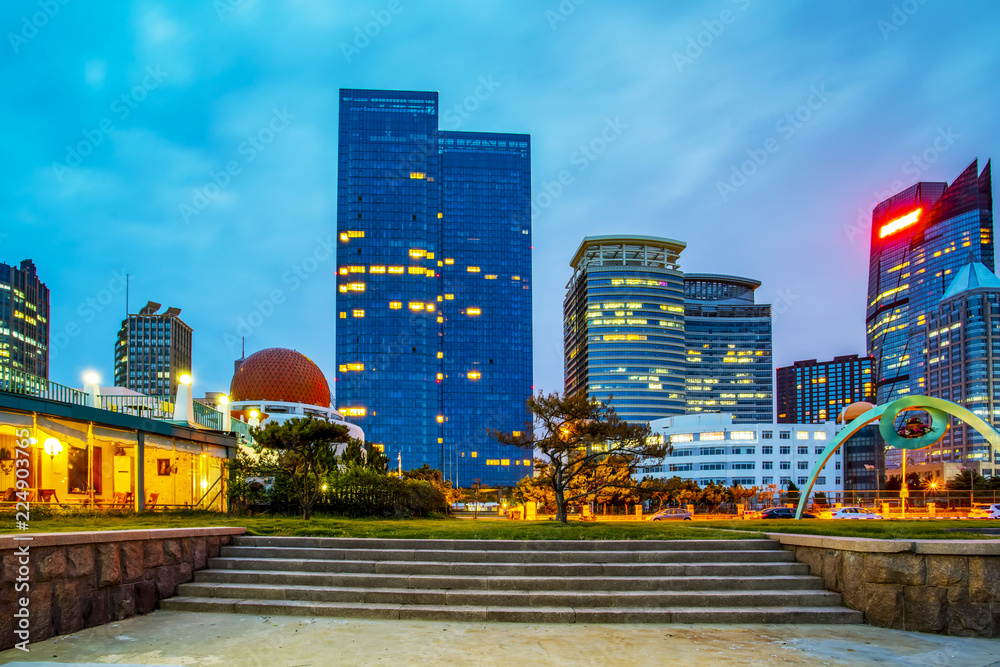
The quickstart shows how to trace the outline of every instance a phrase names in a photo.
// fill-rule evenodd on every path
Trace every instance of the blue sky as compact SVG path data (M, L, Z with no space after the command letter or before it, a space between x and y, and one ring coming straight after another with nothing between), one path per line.
M7 0L0 9L0 68L5 93L0 98L0 260L12 263L31 257L52 292L53 380L78 386L83 370L95 367L110 384L115 335L126 307L117 274L130 273L132 310L149 300L182 308L182 316L194 329L196 391L228 389L240 323L254 317L247 352L277 345L298 349L334 376L335 265L324 249L335 232L338 89L342 87L439 90L443 129L531 133L533 150L535 386L548 392L562 388L561 305L572 255L584 235L627 233L667 236L687 242L681 265L688 271L738 274L759 279L758 301L774 303L775 364L863 352L870 210L877 201L919 180L952 181L972 159L997 156L1000 52L995 34L1000 8L996 3L880 0L809 3L721 0L703 3L509 0L465 2L285 0L147 1ZM554 198L541 197L565 169L573 179Z

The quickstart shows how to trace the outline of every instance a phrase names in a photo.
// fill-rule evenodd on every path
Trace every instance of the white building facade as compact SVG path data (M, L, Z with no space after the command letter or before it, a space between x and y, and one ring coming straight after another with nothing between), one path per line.
M805 486L814 467L822 458L823 452L840 427L831 421L821 424L733 424L733 415L722 413L701 413L654 420L650 423L654 436L661 436L673 446L671 451L663 460L648 460L637 470L636 478L679 478L692 480L703 486L713 482L728 486L739 484L745 487L776 485L784 487L791 481L800 489ZM834 454L818 477L813 492L824 492L828 496L843 492L843 458L841 449Z

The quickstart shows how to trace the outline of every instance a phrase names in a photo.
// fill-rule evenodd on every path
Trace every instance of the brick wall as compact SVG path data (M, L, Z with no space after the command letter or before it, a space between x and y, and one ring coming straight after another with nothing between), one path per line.
M18 536L32 540L15 541L14 536L0 536L0 556L3 578L0 587L0 649L12 648L20 639L16 636L18 601L26 593L16 591L15 586L25 571L21 562L25 557L16 550L23 545L28 545L27 565L30 635L30 643L153 611L159 600L175 594L177 585L193 580L193 571L207 567L207 559L217 556L222 545L228 544L233 536L245 533L244 528L186 528L180 529L55 533Z

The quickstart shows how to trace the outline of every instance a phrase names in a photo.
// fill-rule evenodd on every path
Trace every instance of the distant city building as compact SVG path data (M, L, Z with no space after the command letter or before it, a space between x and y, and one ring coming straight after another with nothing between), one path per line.
M136 314L130 314L122 322L115 349L115 386L124 387L147 395L176 396L178 380L182 374L191 372L192 356L192 329L180 319L180 309L171 307L159 315L160 304L150 301Z
M773 423L773 374L771 305L755 303L754 292L762 283L752 279L723 275L686 273L684 277L684 323L686 354L686 413L723 412L731 414L737 423Z
M532 366L530 137L526 135L440 131L437 92L340 90L337 228L338 314L336 336L337 402L346 418L363 428L370 442L380 444L394 463L400 454L404 470L429 464L458 486L468 486L478 479L485 485L511 485L532 472L531 453L493 441L487 430L515 431L524 428L530 417L524 403L532 394Z
M39 279L33 261L25 259L16 267L0 262L0 363L13 369L43 378L49 379L49 317L50 313L49 290Z
M777 422L782 423L821 423L833 419L847 406L860 401L874 402L873 358L856 355L835 356L832 361L819 362L815 359L795 362L792 366L776 368L776 388Z
M603 400L610 398L618 415L629 422L642 423L685 412L684 380L685 368L684 279L679 266L679 256L687 244L670 239L644 236L597 236L585 238L571 261L573 271L564 300L564 388L567 396L584 392L590 397Z
M878 422L862 427L840 447L843 452L845 491L878 491L885 488L884 482L886 466L886 445L879 432Z
M789 482L803 488L826 447L836 434L838 427L832 422L821 424L736 424L732 414L702 413L657 420L650 423L653 433L672 445L672 451L661 461L647 461L637 472L636 477L691 479L703 486L712 482L728 486L738 484L746 487L776 485L787 488ZM817 479L814 490L829 495L843 491L842 452L834 453Z
M958 270L935 310L930 313L927 322L927 337L924 345L927 351L927 395L946 399L966 408L990 424L1000 427L1000 279L981 262L973 261ZM930 463L953 462L976 463L980 473L986 476L993 476L996 464L1000 464L1000 452L991 451L989 443L976 431L961 421L952 419L952 426L940 441L927 450L920 450L921 460Z
M994 270L993 220L990 163L979 174L976 160L952 184L921 182L880 203L873 211L866 322L867 352L874 357L877 404L884 404L909 393L920 394L926 391L924 346L927 335L927 322L954 276L968 261L970 255L990 270Z

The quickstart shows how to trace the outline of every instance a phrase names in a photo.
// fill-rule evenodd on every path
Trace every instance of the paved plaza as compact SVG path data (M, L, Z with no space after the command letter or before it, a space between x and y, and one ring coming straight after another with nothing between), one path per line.
M29 654L11 649L0 654L0 664L78 663L166 665L236 665L276 667L318 665L561 665L881 665L982 667L1000 664L1000 641L949 637L889 630L859 625L646 625L530 624L357 620L158 611L150 614L33 644Z

